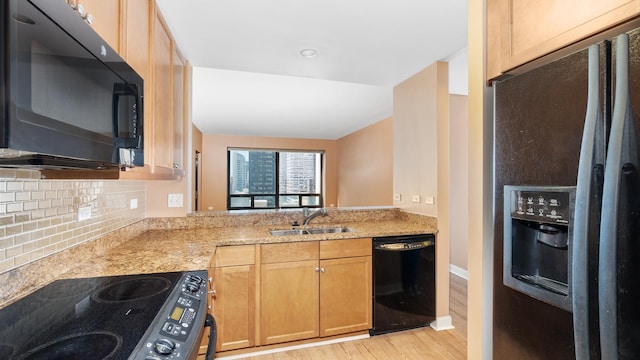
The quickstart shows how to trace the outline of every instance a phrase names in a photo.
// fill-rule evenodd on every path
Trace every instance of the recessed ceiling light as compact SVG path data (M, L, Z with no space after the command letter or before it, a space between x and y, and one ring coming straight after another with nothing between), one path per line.
M301 56L302 56L306 58L314 58L317 54L318 53L317 50L309 48L308 48L300 51Z

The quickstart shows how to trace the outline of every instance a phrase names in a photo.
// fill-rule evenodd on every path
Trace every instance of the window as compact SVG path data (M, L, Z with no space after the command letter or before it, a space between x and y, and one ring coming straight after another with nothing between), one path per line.
M228 149L228 209L274 209L285 208L322 207L322 152L282 150Z

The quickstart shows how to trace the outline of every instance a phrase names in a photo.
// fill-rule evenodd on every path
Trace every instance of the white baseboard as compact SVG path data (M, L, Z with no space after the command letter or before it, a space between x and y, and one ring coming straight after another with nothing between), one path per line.
M455 329L455 328L452 323L452 319L450 315L446 315L448 316L439 317L434 321L430 323L431 328L432 328L437 331L450 330Z
M243 359L256 356L272 354L281 352L312 347L357 340L369 338L369 334L362 334L364 335L359 335L316 342L304 344L283 347L266 350L252 352L235 355L224 356L220 357L216 357L217 360L226 360Z
M466 280L468 280L468 271L464 269L451 264L450 264L449 268L450 272L451 273Z

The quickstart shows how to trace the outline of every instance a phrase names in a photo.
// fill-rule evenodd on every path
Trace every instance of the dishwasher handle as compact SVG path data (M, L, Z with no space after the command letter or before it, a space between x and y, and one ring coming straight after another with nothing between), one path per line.
M391 251L409 251L413 250L426 248L431 246L435 246L435 241L431 240L424 240L426 241L408 242L382 243L374 244L374 250Z

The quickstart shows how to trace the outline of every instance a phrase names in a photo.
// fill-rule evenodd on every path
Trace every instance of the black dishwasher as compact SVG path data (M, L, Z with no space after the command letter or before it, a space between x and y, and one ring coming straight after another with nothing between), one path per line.
M426 326L435 319L435 236L431 234L418 235L379 237L373 239L373 327L369 333L373 335Z

